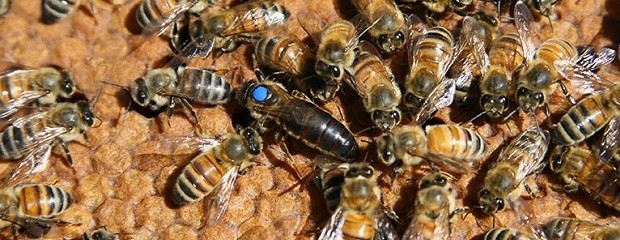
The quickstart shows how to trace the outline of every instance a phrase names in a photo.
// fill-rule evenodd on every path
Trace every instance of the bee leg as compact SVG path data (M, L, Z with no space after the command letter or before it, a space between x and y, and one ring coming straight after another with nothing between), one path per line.
M432 12L427 9L426 11L425 18L426 22L432 25L433 26L437 26L439 25L437 20L434 19L432 15L433 15L433 12Z
M182 105L190 111L191 115L192 118L190 120L194 122L200 132L203 133L204 131L201 126L200 123L199 118L194 108L193 107L186 99L180 98L180 101Z
M296 176L298 180L302 180L304 175L302 174L300 174L300 172L297 168L293 163L293 157L290 153L286 144L284 140L285 140L286 137L282 137L278 144L280 147L282 149L289 160L288 162L289 166L291 166L295 172ZM276 139L279 137L277 133L276 135Z
M65 141L60 140L59 143L59 144L65 153L65 154L67 158L66 160L69 166L72 167L73 163L73 160L69 149Z
M567 99L572 105L576 105L576 101L569 92L566 86L562 81L558 81L558 82L560 86L562 91Z

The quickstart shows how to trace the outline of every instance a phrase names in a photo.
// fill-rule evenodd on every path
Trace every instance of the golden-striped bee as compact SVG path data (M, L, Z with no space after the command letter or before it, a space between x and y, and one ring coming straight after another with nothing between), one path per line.
M85 136L86 131L93 127L95 122L95 116L87 102L83 101L75 103L60 103L48 110L37 112L18 119L0 133L0 139L4 139L0 145L0 159L9 160L15 160L24 158L20 163L17 170L13 174L13 178L21 174L28 174L41 171L45 169L52 148L59 144L67 155L67 164L72 165L73 161L66 143L77 140L80 136ZM27 172L22 172L24 167Z
M12 0L0 0L0 16L2 16L7 13L10 9L11 8Z
M525 2L532 7L543 16L545 16L548 20L551 25L551 18L553 6L557 4L560 0L528 0ZM497 4L499 13L504 13L508 11L514 4L515 0L494 0Z
M37 103L41 105L55 105L58 98L69 99L75 92L76 88L69 71L52 68L40 68L36 69L11 70L4 74L0 75L0 118L5 118L10 116L33 101L37 100Z
M419 124L423 124L437 110L451 104L454 96L456 86L454 80L446 78L446 74L459 52L456 45L451 32L443 27L434 27L423 31L416 41L411 41L410 47L408 55L410 65L410 69L405 79L404 87L405 91L403 99L403 102L410 112L416 113L414 119Z
M359 147L351 131L329 113L316 105L300 92L294 91L290 95L283 85L269 79L263 79L262 74L257 73L258 80L248 81L236 92L236 97L239 104L249 109L251 115L261 124L267 121L271 121L276 123L280 127L289 135L299 140L309 147L317 150L324 154L335 157L341 160L351 161L359 157L360 151Z
M320 155L315 158L315 161L319 171L316 177L317 184L321 190L327 206L327 210L332 213L336 210L339 204L342 190L342 185L344 182L344 176L349 167L350 164L346 163L340 163L329 157L324 155Z
M316 54L316 60L314 66L314 70L318 76L322 78L324 82L324 86L320 87L315 97L322 101L327 101L333 98L340 87L342 80L350 76L349 69L353 64L356 57L356 52L359 36L354 24L346 20L335 20L325 25L320 19L316 19L305 15L299 15L298 19L308 34L310 34L317 45Z
M14 226L14 235L21 234L29 238L40 238L50 230L51 224L55 222L54 218L66 211L73 203L73 199L70 194L60 188L51 185L43 184L20 184L13 187L4 187L0 193L0 228L4 228L10 226Z
M83 233L82 238L82 240L118 240L120 234L117 233L113 233L104 228L100 228L96 230L91 234Z
M196 115L190 102L206 105L224 104L231 98L232 92L232 87L228 81L214 72L210 70L202 68L186 67L181 66L176 69L166 67L158 69L149 69L144 77L138 79L130 84L129 89L132 98L134 102L143 107L147 107L153 111L157 111L163 108L168 108L170 115L172 110L178 103L190 109L196 118Z
M195 139L201 142L201 153L192 159L184 168L174 183L172 191L173 201L176 205L181 206L195 202L200 200L206 196L210 196L209 208L210 220L218 220L225 212L231 194L234 189L236 178L254 165L253 160L255 156L259 154L262 149L262 139L256 130L252 128L245 128L236 133L228 134L214 141L210 139Z
M167 27L171 25L175 21L186 12L199 13L208 7L218 3L222 0L142 0L137 9L136 16L136 20L141 29L145 33L153 33L157 32L159 34L163 33Z
M393 53L401 49L405 46L408 29L407 19L398 7L394 1L386 0L353 0L352 2L355 7L360 13L359 17L361 17L366 26L363 27L368 27L368 33L378 47L383 51L387 53Z
M424 131L421 126L413 125L400 126L385 134L377 140L377 151L382 162L388 165L392 165L397 161L401 161L406 165L417 165L425 159L430 161L444 170L449 172L458 173L465 173L471 170L471 162L484 156L488 148L482 137L474 131L454 124L445 124L441 125L428 125Z
M544 157L548 149L550 139L548 131L535 126L526 130L508 144L500 153L497 161L488 171L484 180L483 188L479 191L478 196L479 202L483 211L488 214L492 214L505 208L507 204L515 204L519 199L524 189L529 191L525 183L526 177L535 176L541 172L546 164Z
M532 234L515 229L511 228L495 228L485 233L484 238L484 240L537 240L540 238L538 238L533 235Z
M321 233L318 239L324 240L347 239L398 239L397 234L387 215L384 211L382 202L381 191L377 183L373 168L366 163L352 163L346 172L341 194L340 199L340 204Z
M352 76L348 81L352 87L362 99L365 109L370 115L375 126L384 131L389 131L401 122L401 112L398 106L401 100L401 93L399 88L390 69L385 66L378 54L372 46L368 46L370 51L362 50L358 55L350 68Z
M256 44L254 50L254 58L259 65L273 71L285 73L292 77L296 87L304 92L309 93L314 97L320 98L321 84L323 81L314 77L315 75L313 66L316 58L312 51L300 40L292 34L285 33L283 34L272 34L266 35L259 39Z
M420 180L415 202L414 213L413 218L409 226L402 239L406 240L421 239L450 239L450 219L456 211L456 200L457 194L447 176L439 172L435 172L425 176Z
M458 14L463 16L466 15L463 10L467 7L473 3L473 0L401 0L402 2L411 3L415 3L419 1L427 8L426 20L435 26L438 25L437 21L431 17L431 13L444 13L448 9L449 9Z
M221 10L214 13L209 13L190 23L188 31L190 39L184 43L172 43L176 51L186 56L208 56L213 49L223 52L230 52L237 48L239 43L252 41L256 38L260 32L270 29L283 24L288 18L290 14L287 9L282 6L271 1L252 1L232 7L228 9Z
M519 32L526 61L525 66L521 70L515 95L519 108L528 113L534 113L541 106L545 105L545 112L549 116L548 105L548 99L550 95L556 88L558 83L571 103L575 103L568 94L566 88L561 81L564 78L572 79L572 77L561 73L556 65L567 66L571 66L578 69L593 70L612 61L615 57L615 51L608 49L603 49L599 54L592 51L586 51L580 55L572 43L562 39L556 38L550 39L538 46L536 38L530 25L533 21L533 17L527 6L520 0L515 6L515 24Z
M593 221L571 218L565 218L561 217L553 220L544 225L543 229L546 239L551 240L581 239L595 239L599 240L608 239L617 239L620 235L620 226L606 226Z

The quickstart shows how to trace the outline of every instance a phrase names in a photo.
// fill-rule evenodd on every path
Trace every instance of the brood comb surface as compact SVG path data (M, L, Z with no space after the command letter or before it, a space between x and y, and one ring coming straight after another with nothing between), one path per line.
M135 35L134 11L139 1L94 1L96 11L93 18L87 11L80 10L66 20L49 26L41 22L41 0L14 0L12 9L0 22L0 54L4 61L36 67L52 64L69 69L82 92L92 100L102 88L94 110L102 121L100 126L89 131L89 142L69 143L74 162L73 170L64 163L64 153L55 148L48 168L42 173L29 176L28 182L53 183L73 194L77 203L59 219L79 225L56 226L45 238L77 238L81 234L104 226L110 231L122 233L121 239L271 239L316 238L317 230L329 219L321 194L311 181L298 182L292 167L310 172L315 152L292 140L288 141L295 160L289 165L271 136L265 139L266 147L257 160L261 164L239 178L227 211L219 223L203 227L205 200L179 209L169 205L170 184L189 158L184 154L169 155L167 150L158 147L162 139L195 135L193 126L182 113L177 113L169 121L164 113L152 118L143 115L144 111L125 110L130 98L125 90L98 82L102 80L124 86L145 73L147 66L159 67L170 50L165 37ZM539 18L539 32L544 39L556 36L572 41L577 45L616 46L620 37L614 26L620 19L607 15L620 13L620 9L609 9L613 3L600 0L581 0L577 1L561 1L555 9L558 18L553 21L553 32L544 18ZM559 191L559 180L546 170L536 181L540 189L537 199L523 201L534 208L540 223L561 215L619 223L618 214L592 202L581 192L568 195ZM474 127L486 140L492 151L476 173L463 175L456 180L459 192L458 206L473 206L486 170L498 153L497 148L535 122L522 115L504 124L479 124ZM416 179L429 170L423 167L409 168L392 183L388 174L391 169L380 166L374 155L374 148L361 140L362 136L358 140L364 152L369 151L368 158L381 173L379 180L383 190L385 206L394 209L405 224L398 227L402 233L408 224L416 187L410 179ZM301 37L307 37L296 20L297 13L314 14L326 20L353 16L352 12L340 11L345 8L335 0L279 1L292 12L287 29ZM231 80L234 86L253 78L250 46L242 46L233 53L188 61L189 66L206 66L222 69L241 66L242 76ZM241 107L232 102L224 106L212 107L195 106L203 129L208 136L224 135L235 130L230 115L241 112ZM477 213L453 218L453 239L471 239L491 227L494 218ZM345 120L354 132L369 126L368 116L357 110L347 110ZM436 118L445 122L465 122L474 115L461 109L443 109ZM508 210L496 214L496 225L519 226L514 211ZM340 107L358 100L352 97L328 103L324 106L338 117ZM398 80L402 80L405 69L400 57L395 55L393 64ZM616 81L617 61L601 74ZM439 21L442 26L457 27L456 17L446 15L447 20ZM567 108L567 103L553 102L552 113L559 113ZM10 174L11 163L1 163L0 168L4 175ZM539 121L545 117L540 113Z

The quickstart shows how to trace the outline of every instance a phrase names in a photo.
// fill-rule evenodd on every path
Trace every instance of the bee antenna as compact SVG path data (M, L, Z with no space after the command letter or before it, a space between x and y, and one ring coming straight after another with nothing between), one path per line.
M114 83L103 80L100 80L100 82L106 84L118 87L127 91L130 91L128 87L124 86Z
M549 22L552 32L553 33L555 33L554 30L553 24L550 16L547 14L546 16Z
M508 119L512 118L512 117L520 108L519 106L517 107L510 113L505 117L501 120L505 122L509 120Z
M484 111L475 116L466 123L470 124L475 120L486 114L489 111L487 110Z
M368 127L363 129L359 131L354 134L356 136L358 136L363 133L371 130L374 129L378 128L378 127L373 125L373 126Z

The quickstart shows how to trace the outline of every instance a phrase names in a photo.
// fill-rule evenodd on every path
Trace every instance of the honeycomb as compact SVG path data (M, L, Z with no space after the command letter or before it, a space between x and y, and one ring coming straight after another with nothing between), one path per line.
M180 208L172 207L169 200L170 184L189 160L189 153L172 154L160 145L163 139L195 135L195 127L181 111L169 118L164 114L155 114L133 108L126 110L130 99L125 89L102 83L104 81L124 86L144 74L148 66L161 66L170 52L166 37L138 35L134 15L140 0L93 0L94 13L81 9L59 23L49 25L41 23L41 0L14 0L11 11L0 20L0 54L2 61L37 67L53 64L71 70L80 90L89 99L96 99L94 109L102 124L87 133L90 141L71 142L69 146L74 160L73 169L65 163L64 152L55 148L45 172L30 175L26 181L53 184L70 192L75 197L75 204L58 219L74 224L55 226L43 239L78 238L81 234L104 226L110 231L121 233L121 239L313 239L329 218L321 194L312 181L298 179L293 168L311 172L313 165L314 151L293 140L286 141L294 159L288 160L272 137L265 136L266 147L258 158L259 165L238 179L227 210L221 221L207 226L202 221L206 206L205 200ZM538 17L537 31L543 38L560 37L579 45L617 46L620 36L616 26L620 23L620 6L611 0L563 0L556 6L552 29L545 18ZM620 223L620 214L594 202L582 191L570 195L561 191L561 182L547 169L536 181L539 191L536 198L523 201L535 211L537 223L559 216L573 216L585 219L596 219L603 223ZM367 158L379 171L379 183L382 188L385 208L394 210L403 222L396 226L402 234L408 225L415 195L415 181L430 170L423 166L409 167L393 181L389 175L391 170L377 162L373 145L366 142L378 134L363 133L358 141ZM523 114L504 123L491 125L477 120L473 126L486 140L491 150L476 172L456 177L455 183L459 192L458 206L473 206L487 169L496 158L502 144L536 122ZM347 1L321 0L289 0L280 2L292 13L287 29L301 38L308 37L295 18L299 14L313 14L325 20L351 18L355 14ZM476 237L493 226L521 227L518 219L519 213L509 209L490 217L476 212L452 218L452 239L470 239ZM231 79L235 87L254 77L250 46L244 45L232 53L188 61L188 65L226 70L241 65L241 75ZM210 136L222 135L236 130L231 116L244 114L241 107L232 102L223 106L211 107L195 106L205 135ZM341 98L323 105L356 132L370 125L369 117L359 110L350 110L343 106L362 106L356 97ZM464 123L474 115L474 110L452 108L439 111L436 121ZM403 79L406 68L401 54L385 60L395 71L398 81ZM555 120L569 107L567 101L553 101L551 109ZM440 25L455 28L461 18L450 14L440 15ZM614 63L601 71L602 76L615 81L618 77L618 63ZM3 176L9 175L14 163L2 162L0 166ZM546 118L539 112L538 122ZM346 109L345 114L340 114L339 108Z

